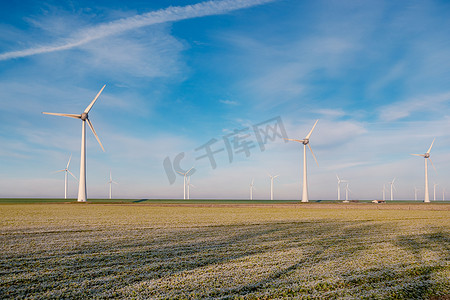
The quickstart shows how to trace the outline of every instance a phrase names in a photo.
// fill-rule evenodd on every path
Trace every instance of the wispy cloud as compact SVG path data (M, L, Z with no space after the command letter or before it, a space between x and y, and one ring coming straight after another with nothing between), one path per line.
M168 22L171 22L200 17L227 13L232 11L272 2L275 0L246 0L242 1L236 0L226 0L224 1L209 1L187 6L172 7L110 22L101 24L76 33L72 36L63 41L60 41L50 45L33 47L28 49L23 50L6 52L0 55L0 60L5 60L58 51L66 50L81 46L96 40L146 26Z
M235 106L239 105L239 103L235 101L231 100L219 100L219 102L226 105Z
M434 95L429 95L421 97L410 99L405 101L397 102L393 104L385 106L380 109L380 119L384 121L394 121L408 117L412 114L419 111L423 112L428 111L432 111L441 109L443 104L450 101L450 92Z

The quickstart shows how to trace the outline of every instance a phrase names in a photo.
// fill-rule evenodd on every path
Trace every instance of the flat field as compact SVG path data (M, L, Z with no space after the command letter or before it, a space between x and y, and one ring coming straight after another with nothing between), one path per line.
M450 205L420 204L385 205L363 204L314 204L310 205L290 204L224 204L192 203L188 205L155 203L148 204L0 204L0 299L99 298L167 299L180 298L264 299L283 298L323 299L450 299Z

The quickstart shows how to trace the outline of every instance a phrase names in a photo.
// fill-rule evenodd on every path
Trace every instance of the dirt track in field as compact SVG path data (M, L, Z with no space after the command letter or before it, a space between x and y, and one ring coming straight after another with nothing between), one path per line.
M257 203L253 204L249 203L244 203L240 204L236 203L152 203L130 204L121 203L123 204L103 204L105 205L144 206L171 207L237 207L235 208L244 207L261 207L284 208L290 207L294 209L350 209L373 210L411 210L434 211L450 211L450 205L446 204L384 204L362 203L352 203L348 204L332 203L291 203L269 204Z

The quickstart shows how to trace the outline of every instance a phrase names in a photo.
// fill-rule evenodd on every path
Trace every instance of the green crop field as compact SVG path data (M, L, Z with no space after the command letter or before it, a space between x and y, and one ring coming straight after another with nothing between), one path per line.
M255 299L293 298L312 299L450 299L450 205L396 204L389 205L355 204L348 205L332 204L250 204L195 202L183 206L178 203L143 202L82 204L53 204L42 201L32 204L19 204L6 201L0 207L0 298L29 299L80 298L185 299L190 298Z

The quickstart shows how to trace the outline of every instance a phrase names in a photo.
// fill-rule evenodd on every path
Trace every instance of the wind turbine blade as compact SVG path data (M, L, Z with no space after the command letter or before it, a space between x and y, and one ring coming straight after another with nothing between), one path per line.
M308 146L315 160L318 167L319 167L318 161L317 160L314 154L314 152L313 152L311 147L309 143L308 142Z
M392 182L393 185L396 179L395 177Z
M421 154L410 154L416 156L425 157L425 155Z
M432 165L436 173L437 173L437 171L430 157L428 158Z
M306 137L305 139L309 139L318 121L317 119L314 125L309 133Z
M342 182L341 181L337 174L335 174L338 181L338 182Z
M67 170L72 177L73 177L78 181L77 177L71 172L68 170Z
M61 169L63 170L60 170L52 172L53 174L61 172L66 171L66 169Z
M284 137L285 140L294 141L298 142L303 143L304 140L293 139L285 138Z
M105 152L105 151L101 142L90 120L88 119L86 119L87 122L90 128L98 142L104 152Z
M60 113L56 113L42 112L43 114L52 115L68 117L77 119L81 119L81 115L77 114L72 114Z
M112 183L117 184L119 184L117 182L113 181L112 182Z
M183 172L175 171L178 173L184 176L186 173L181 173Z
M194 167L194 166L190 168L185 174L187 175Z
M106 85L106 83L98 93L91 103L88 105L84 111L84 113L89 113L89 112L96 101L102 92Z
M427 152L427 153L431 153L430 152L435 140L435 138L434 138Z
M66 168L67 170L69 167L69 165L71 160L72 154L71 155L69 158Z

